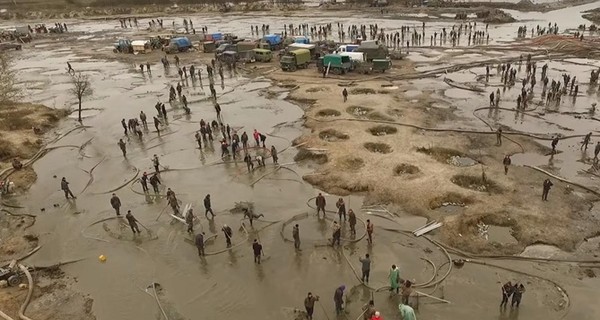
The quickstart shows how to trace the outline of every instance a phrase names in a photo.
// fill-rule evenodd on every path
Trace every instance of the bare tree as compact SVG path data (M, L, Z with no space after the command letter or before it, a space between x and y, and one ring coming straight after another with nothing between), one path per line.
M73 85L71 89L71 93L78 99L78 122L82 122L81 112L82 110L82 98L87 95L91 94L92 89L91 88L91 84L89 80L89 76L85 75L80 72L77 72L72 75L71 81Z
M20 97L22 92L20 88L15 85L16 81L15 72L12 67L12 60L9 55L2 53L0 56L0 103L3 103L16 100Z

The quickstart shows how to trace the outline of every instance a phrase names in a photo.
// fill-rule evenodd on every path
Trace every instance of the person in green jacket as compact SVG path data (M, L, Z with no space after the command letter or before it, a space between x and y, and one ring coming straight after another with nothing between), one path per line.
M396 294L398 294L400 285L399 286L400 280L400 272L396 265L394 263L394 266L393 264L389 273L390 287L390 293L396 292Z
M408 305L406 305L402 303L400 303L398 307L399 309L400 315L400 319L403 320L415 320L417 319L414 311L413 308Z

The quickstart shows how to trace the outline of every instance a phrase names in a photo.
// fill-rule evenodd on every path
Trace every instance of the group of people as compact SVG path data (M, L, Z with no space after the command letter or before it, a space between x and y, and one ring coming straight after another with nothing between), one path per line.
M509 299L512 295L511 303L510 301L511 307L519 308L523 293L525 292L525 288L523 284L516 283L513 285L510 280L502 286L501 290L502 294L502 298L500 306L501 308L505 308L508 305Z

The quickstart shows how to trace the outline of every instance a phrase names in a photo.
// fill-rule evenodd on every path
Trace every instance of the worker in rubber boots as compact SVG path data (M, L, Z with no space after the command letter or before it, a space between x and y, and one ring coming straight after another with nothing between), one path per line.
M333 221L331 228L332 232L332 246L335 246L336 243L336 241L338 246L342 244L340 243L341 235L341 226L336 222L338 221Z
M549 179L545 179L543 183L543 190L542 199L543 201L547 201L548 200L547 198L550 190L553 185L553 184Z
M118 143L117 143L122 152L124 158L125 156L126 158L126 152L127 154L126 147L126 143L122 140L124 139L119 139Z
M139 235L141 233L137 224L137 219L132 215L131 210L128 210L126 216L125 216L128 222L130 227L134 234L135 235L136 231Z
M352 209L349 209L348 214L348 219L350 230L351 235L356 235L356 227L357 219L355 214Z
M316 198L317 215L319 218L319 212L322 211L324 216L322 217L325 217L325 212L326 200L324 196L323 196L320 192Z
M69 186L69 182L67 181L65 177L62 177L61 182L61 191L62 189L64 193L67 200L71 195L71 198L76 199L76 198L71 191Z
M195 237L195 244L198 250L198 252L199 256L203 256L205 255L204 246L204 232L199 232Z
M345 287L345 285L342 285L336 289L334 293L334 301L336 313L339 316L343 311L343 298Z
M227 248L230 248L232 246L231 239L233 233L231 228L225 224L224 224L221 230L224 234L226 239L226 244Z
M185 216L185 221L188 227L187 230L187 232L193 234L193 226L195 217L193 213L193 209L191 207L187 212Z
M311 320L313 319L314 305L316 301L319 301L319 296L313 296L311 292L310 291L304 301L304 304L307 315L307 320Z
M208 220L208 212L209 214L209 211L214 219L215 215L212 209L211 204L210 194L207 194L203 201L205 209L205 215Z
M503 163L504 167L505 175L508 173L508 169L511 164L512 161L511 160L510 155L505 155L504 160L503 158Z
M346 88L344 88L342 92L343 100L343 102L346 102L348 98L348 92Z
M120 216L120 212L121 202L119 197L114 193L113 192L111 199L110 198L110 203L113 208L115 211L117 216Z

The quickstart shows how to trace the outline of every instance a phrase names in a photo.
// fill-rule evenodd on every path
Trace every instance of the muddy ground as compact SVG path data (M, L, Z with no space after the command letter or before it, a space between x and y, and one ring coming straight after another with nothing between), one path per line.
M418 291L452 302L448 305L424 296L410 299L422 319L596 319L600 313L596 303L599 232L596 175L592 154L595 135L587 152L579 151L581 136L596 129L597 121L589 109L599 91L589 83L589 72L600 67L592 48L597 34L586 32L586 43L571 43L567 36L585 22L580 13L596 7L592 4L543 13L510 12L518 21L510 24L489 26L490 43L472 46L463 38L456 48L448 43L429 46L429 35L456 23L447 19L427 18L425 45L411 49L406 60L394 61L394 68L384 74L331 76L323 80L314 67L286 74L276 64L248 64L214 82L225 122L240 133L256 130L268 134L266 145L279 149L279 167L268 158L266 166L249 173L241 159L221 159L218 142L198 148L193 136L201 119L212 121L216 115L207 94L207 81L182 81L193 113L185 115L179 102L167 102L168 88L180 80L174 69L164 70L159 61L163 52L135 56L112 53L112 42L121 37L144 37L157 32L118 28L118 21L69 21L71 33L38 38L17 55L16 68L27 102L71 111L77 100L67 92L71 86L65 63L90 76L94 92L84 100L83 127L71 115L40 140L49 151L24 172L38 175L28 193L24 182L17 194L3 199L1 259L21 257L40 245L40 249L22 263L41 267L72 260L84 259L61 267L57 274L38 274L33 301L26 314L33 318L90 319L190 319L202 316L256 319L293 319L307 291L321 295L323 307L315 311L319 318L335 317L331 297L339 284L347 285L347 318L359 318L360 308L371 296L385 317L396 317L397 300L385 291L389 266L399 264L403 275L419 284ZM577 76L580 95L566 98L559 108L545 109L537 87L528 112L514 112L519 87L503 88L495 68L499 61L518 63L519 56L531 53L540 66L549 63L548 77L558 80L565 71ZM315 10L310 16L300 14L283 17L266 15L186 16L199 26L249 37L249 25L267 22L277 31L283 23L348 24L371 15L367 12L344 16ZM350 236L344 223L343 248L327 247L330 221L315 218L312 197L324 191L331 211L340 196L362 221L369 219L375 223L375 244L366 244L364 224L359 223L356 237ZM183 225L173 220L163 195L171 187L183 204L192 204L200 219L194 228L216 238L207 243L207 257L199 258ZM119 120L136 117L140 110L153 117L156 100L167 103L168 117L159 136L151 124L142 139L124 136ZM527 289L520 309L497 309L500 284L508 280L524 283ZM153 171L150 159L156 153L162 160L160 195L143 193L137 179L143 171ZM518 26L532 27L557 22L565 38L515 39ZM145 228L136 237L108 205L114 191ZM383 15L368 20L392 32L404 25L420 27L422 21ZM374 258L370 287L360 284L353 272L366 252ZM229 211L240 201L253 201L257 212L266 215L250 226L239 213ZM13 316L26 291L13 288L0 290L0 296L10 307L0 309ZM568 180L566 184L555 179L548 202L541 202L541 182L549 177L532 166ZM204 66L213 55L196 52L180 54L182 65ZM444 224L427 239L407 233L434 219ZM262 241L265 253L262 265L252 265L251 240ZM302 251L296 253L288 241L295 222L301 229ZM234 227L233 248L227 251L220 229L223 223ZM216 219L203 218L202 198L210 192ZM64 175L78 199L65 200L58 183ZM488 109L488 93L501 88L501 109ZM470 258L463 268L453 268L439 242L447 247L451 258ZM555 156L549 157L549 139L558 133L563 136ZM513 163L505 176L501 162L505 154L512 155ZM490 226L487 240L476 233L480 221ZM69 304L59 310L47 307L44 298ZM127 158L123 158L116 144L119 138L127 141ZM504 131L503 145L496 145L495 129L501 125ZM140 73L138 64L150 61L153 73ZM489 83L484 81L485 64L493 66ZM165 17L165 24L181 24L181 18ZM261 148L251 148L251 155L270 155ZM341 89L349 90L349 100L343 103ZM156 297L152 283L160 284ZM516 77L524 75L524 64Z

